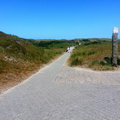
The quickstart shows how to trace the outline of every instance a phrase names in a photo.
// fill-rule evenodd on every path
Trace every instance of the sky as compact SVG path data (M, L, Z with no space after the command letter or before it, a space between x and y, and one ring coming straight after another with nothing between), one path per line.
M120 27L120 0L0 0L0 31L11 34L16 35L23 38L42 39L65 39L84 38L111 38L113 27L116 26Z

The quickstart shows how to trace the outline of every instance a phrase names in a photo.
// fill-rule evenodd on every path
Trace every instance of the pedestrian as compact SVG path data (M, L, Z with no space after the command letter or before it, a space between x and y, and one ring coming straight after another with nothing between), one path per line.
M66 51L67 52L69 53L70 51L70 47L68 47Z
M71 51L70 46L69 48L69 54Z
M66 52L69 52L69 46L66 50Z

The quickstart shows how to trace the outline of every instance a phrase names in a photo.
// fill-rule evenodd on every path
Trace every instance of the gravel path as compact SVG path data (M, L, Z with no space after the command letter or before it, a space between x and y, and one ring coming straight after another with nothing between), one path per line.
M89 70L72 68L65 66L64 62L65 63L69 56L69 53L65 53L64 55L51 64L44 68L27 80L19 85L7 91L0 96L0 120L120 120L120 72L94 72Z

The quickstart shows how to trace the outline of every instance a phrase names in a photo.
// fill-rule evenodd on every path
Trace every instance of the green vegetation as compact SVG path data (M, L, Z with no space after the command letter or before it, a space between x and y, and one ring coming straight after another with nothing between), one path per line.
M95 70L111 70L115 69L111 66L111 48L112 50L111 46L111 42L110 41L102 40L91 41L87 40L84 40L80 42L85 44L80 45L82 46L77 46L74 50L69 60L69 64L72 66L79 66L89 68L91 68ZM119 43L119 48L120 48L120 44ZM120 49L119 50L119 55L120 53Z
M0 87L10 82L15 82L20 81L20 80L34 72L35 70L39 69L42 65L47 63L51 60L64 52L67 47L73 45L74 43L74 41L59 40L49 41L42 41L28 40L20 38L16 36L6 34L2 32L0 32Z
M54 48L67 48L69 46L75 45L75 44L74 40L69 41L67 40L51 40L43 41L33 40L29 40L31 43L38 47L49 49Z

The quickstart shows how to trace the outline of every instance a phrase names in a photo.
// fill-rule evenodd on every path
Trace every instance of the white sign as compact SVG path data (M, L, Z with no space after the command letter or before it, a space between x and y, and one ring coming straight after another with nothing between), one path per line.
M114 33L118 33L119 28L118 27L114 27L113 32Z

